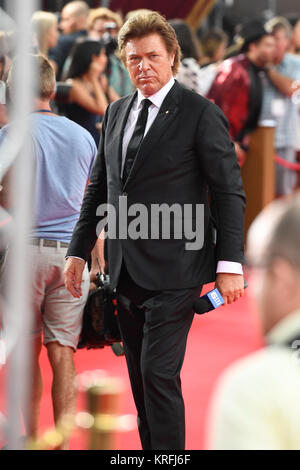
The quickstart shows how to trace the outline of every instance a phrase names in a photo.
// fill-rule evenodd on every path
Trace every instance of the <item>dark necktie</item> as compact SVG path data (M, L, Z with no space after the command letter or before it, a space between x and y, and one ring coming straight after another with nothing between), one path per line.
M133 164L135 158L137 154L143 139L144 134L148 116L148 109L152 102L145 98L142 102L142 108L139 114L133 134L128 145L127 149L122 179L124 185L128 177Z

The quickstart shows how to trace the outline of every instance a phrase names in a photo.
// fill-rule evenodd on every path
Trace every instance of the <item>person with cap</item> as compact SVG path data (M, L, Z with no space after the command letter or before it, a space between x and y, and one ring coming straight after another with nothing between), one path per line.
M300 294L299 290L300 274L300 198L299 193L289 197L278 199L270 204L262 211L251 225L247 239L247 259L251 274L249 285L258 304L262 333L265 339L263 347L244 358L237 360L224 371L219 380L211 403L207 444L211 450L300 450L300 404L299 400L300 374L299 348L300 344Z
M243 25L239 34L236 38L237 44L240 44L239 54L224 61L220 68L216 77L207 95L208 99L210 99L221 108L229 121L231 137L236 144L237 156L239 157L243 153L241 149L246 145L248 135L257 127L257 123L260 115L262 102L262 85L261 74L263 74L264 67L272 61L274 53L274 40L264 27L261 22L255 20Z

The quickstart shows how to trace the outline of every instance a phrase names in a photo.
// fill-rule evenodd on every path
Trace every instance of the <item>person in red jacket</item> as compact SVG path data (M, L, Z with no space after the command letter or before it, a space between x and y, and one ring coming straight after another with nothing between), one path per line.
M251 21L243 26L237 39L242 44L239 54L224 61L207 95L210 99L222 109L229 122L231 139L236 143L236 147L238 158L241 154L240 149L244 147L247 141L247 136L256 128L260 114L262 99L262 75L266 66L272 62L275 46L273 37L267 32L262 24L258 21Z

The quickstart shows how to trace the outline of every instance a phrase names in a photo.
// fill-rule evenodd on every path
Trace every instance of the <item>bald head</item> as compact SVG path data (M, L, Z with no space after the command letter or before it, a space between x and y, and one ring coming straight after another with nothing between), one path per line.
M89 12L89 7L87 3L83 1L72 1L65 5L65 6L62 10L61 15L60 28L64 34L70 34L82 30L87 29L87 20Z
M266 256L267 262L271 262L275 257L281 257L285 259L296 269L300 271L300 199L299 194L297 196L293 197L280 218L279 222L277 223L270 241L266 250Z
M300 192L295 192L295 194L289 197L276 200L263 209L263 210L257 217L252 224L248 232L247 241L247 258L250 265L258 266L268 264L275 256L283 257L290 261L296 267L300 270Z
M276 324L296 310L300 310L300 196L298 192L289 197L277 200L263 210L253 223L248 233L247 242L247 256L249 264L254 267L249 285L257 300L261 316L262 328L265 334L269 333Z
M247 238L247 261L250 266L260 266L264 263L268 247L271 241L277 223L286 209L286 204L282 199L278 199L266 206L255 219L252 223L248 231Z

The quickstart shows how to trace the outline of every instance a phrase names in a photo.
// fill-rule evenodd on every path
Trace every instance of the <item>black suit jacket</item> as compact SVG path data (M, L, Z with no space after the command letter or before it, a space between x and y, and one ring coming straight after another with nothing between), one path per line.
M189 288L214 281L216 277L216 264L219 259L243 263L243 234L245 199L240 173L240 169L228 131L228 123L222 111L210 101L182 87L176 82L166 97L154 122L143 141L126 184L123 186L120 176L123 132L136 93L111 104L104 117L101 140L91 179L84 198L79 221L76 225L67 255L80 257L87 260L96 240L96 227L102 217L96 215L97 207L106 201L118 211L120 195L125 195L128 207L139 202L151 210L151 204L179 204L183 209L186 203L195 209L197 204L204 204L204 243L202 248L197 250L186 250L186 236L179 240L172 237L174 225L171 225L171 239L164 239L160 230L159 239L107 239L109 271L112 287L117 285L123 257L129 273L135 282L142 287L153 290ZM214 224L217 228L216 246L213 234Z

